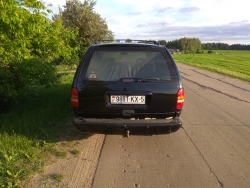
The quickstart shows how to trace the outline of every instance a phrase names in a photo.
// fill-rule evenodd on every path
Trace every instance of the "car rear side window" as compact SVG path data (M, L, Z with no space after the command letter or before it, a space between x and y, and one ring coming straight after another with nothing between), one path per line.
M161 51L137 50L123 50L125 49L117 50L107 50L99 50L93 51L91 56L86 60L88 65L89 66L84 66L86 69L86 71L82 71L85 73L84 80L97 81L116 81L122 78L134 78L153 79L157 79L169 81L171 80L171 73L169 65L171 60L168 56L165 51Z

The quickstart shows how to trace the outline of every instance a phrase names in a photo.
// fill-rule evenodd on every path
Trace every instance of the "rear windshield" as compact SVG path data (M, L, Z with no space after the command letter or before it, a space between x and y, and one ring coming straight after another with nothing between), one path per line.
M101 50L93 51L90 56L86 60L87 62L83 63L88 66L84 66L86 70L84 80L99 81L116 81L122 78L137 78L150 79L171 80L170 67L169 69L170 59L165 51L157 51L129 50L112 50Z

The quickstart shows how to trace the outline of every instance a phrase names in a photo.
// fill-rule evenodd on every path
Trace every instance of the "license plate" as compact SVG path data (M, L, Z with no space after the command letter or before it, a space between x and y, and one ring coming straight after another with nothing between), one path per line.
M119 95L111 95L111 104L145 104L145 96L135 96Z

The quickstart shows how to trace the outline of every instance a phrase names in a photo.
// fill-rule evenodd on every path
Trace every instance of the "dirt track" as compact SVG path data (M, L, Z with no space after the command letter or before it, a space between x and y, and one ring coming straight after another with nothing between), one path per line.
M100 188L107 187L129 187L203 187L250 187L250 85L240 81L194 68L178 64L180 70L182 75L185 88L185 104L182 117L184 123L182 129L175 133L169 135L151 136L132 136L128 139L121 136L113 136L95 135L91 136L86 139L81 139L79 144L71 146L81 151L79 156L68 155L65 159L61 159L46 168L44 173L36 175L31 181L28 187L36 188L53 187L77 188L88 187ZM64 174L61 183L52 178L54 174Z

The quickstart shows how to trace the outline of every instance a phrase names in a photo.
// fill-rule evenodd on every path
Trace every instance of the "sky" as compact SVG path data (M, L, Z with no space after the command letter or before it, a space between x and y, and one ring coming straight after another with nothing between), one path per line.
M154 40L163 40L170 41L184 37L191 38L199 38L202 43L213 42L218 42L230 44L250 44L250 4L249 0L96 0L95 12L105 19L109 28L115 34L115 39ZM54 13L58 13L58 6L63 6L67 0L42 0L47 3L51 3L54 5L50 8Z

